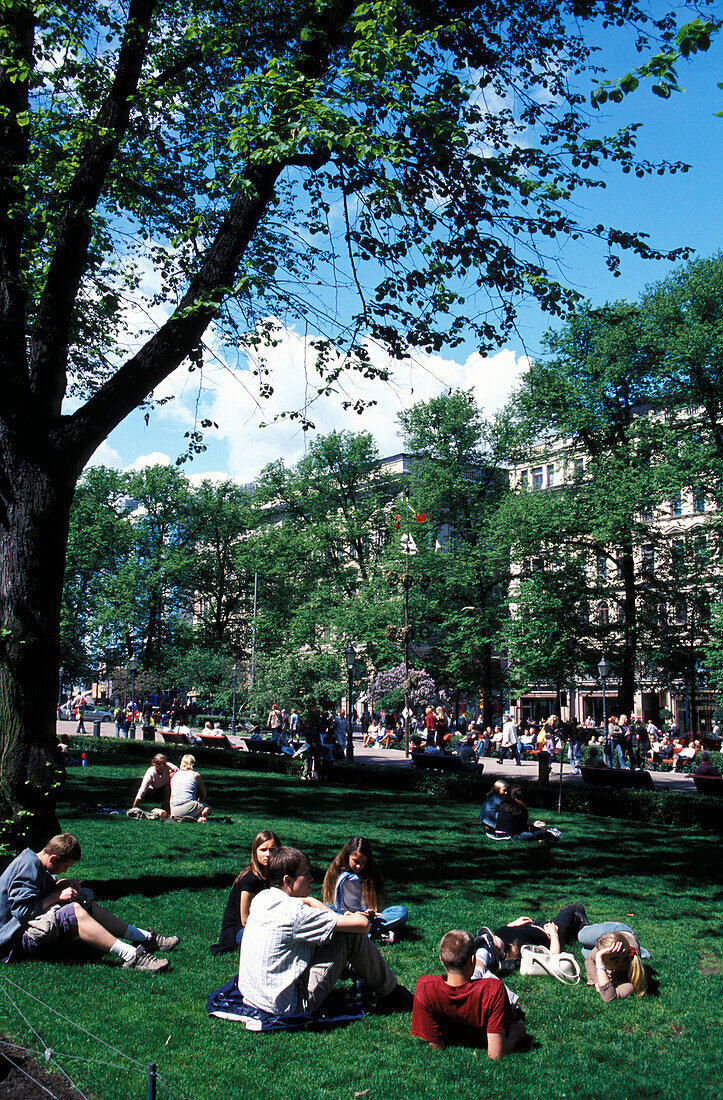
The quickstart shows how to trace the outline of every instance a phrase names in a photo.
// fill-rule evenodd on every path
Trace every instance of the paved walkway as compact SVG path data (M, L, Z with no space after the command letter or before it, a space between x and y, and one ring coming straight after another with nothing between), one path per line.
M361 745L361 731L355 731L354 740L355 760L365 763L390 767L410 767L410 762L402 749L382 749L376 746L365 748ZM519 767L512 761L506 760L499 765L496 758L485 758L484 763L484 774L491 784L497 779L537 779L538 765L536 760L523 760ZM683 774L669 772L652 772L654 785L657 789L696 794L694 782ZM583 781L580 775L575 775L566 761L562 770L562 780L564 784L581 785ZM77 722L60 720L57 724L58 733L74 734ZM114 724L103 722L101 726L101 737L116 737ZM559 779L560 767L558 759L553 765L550 779L555 782ZM86 725L88 733L92 733L92 725L89 721Z

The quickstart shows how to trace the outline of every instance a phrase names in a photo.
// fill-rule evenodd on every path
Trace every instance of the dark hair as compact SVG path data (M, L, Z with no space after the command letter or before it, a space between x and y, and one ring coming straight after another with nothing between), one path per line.
M165 755L158 753L152 758L151 765L165 764L167 763L167 759Z
M262 830L257 834L252 843L251 850L251 861L247 864L234 881L234 886L239 882L241 878L251 871L259 878L266 880L268 879L268 867L262 867L259 862L257 856L258 848L264 843L270 840L274 841L277 849L281 847L280 841L277 835L271 830Z
M354 853L360 853L366 857L366 863L359 875L362 881L362 899L365 907L376 910L383 908L385 897L385 888L382 875L376 865L369 840L363 837L357 836L351 839L337 855L328 868L323 881L322 894L323 901L328 905L333 905L337 880L341 873L350 870L349 857Z
M441 940L439 951L440 959L446 970L462 972L474 953L474 941L471 935L463 930L455 929L446 933Z
M54 856L64 861L71 860L77 863L81 858L81 850L80 845L75 836L69 833L63 833L54 836L48 840L43 849L46 854Z
M284 879L287 875L292 878L297 878L299 869L303 863L308 861L307 857L301 850L291 847L283 846L276 849L271 853L267 867L267 879L270 886L282 887Z

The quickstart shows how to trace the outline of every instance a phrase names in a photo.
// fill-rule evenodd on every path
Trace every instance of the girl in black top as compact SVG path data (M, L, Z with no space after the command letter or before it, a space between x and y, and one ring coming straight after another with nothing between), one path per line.
M230 892L223 915L219 942L211 947L211 952L215 954L235 949L241 942L245 926L248 920L250 905L254 896L267 887L266 869L271 852L280 846L279 837L271 830L262 830L255 838L252 844L251 861L235 879Z

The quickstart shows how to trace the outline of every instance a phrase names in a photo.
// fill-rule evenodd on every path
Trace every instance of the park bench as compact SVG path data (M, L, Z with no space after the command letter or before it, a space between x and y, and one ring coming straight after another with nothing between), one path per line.
M711 795L719 797L723 796L723 777L717 776L694 776L693 777L696 789L699 794L706 795Z
M172 731L159 730L164 742L169 744L180 745L187 748L192 747L189 742L187 736L184 734Z
M199 732L197 735L204 745L207 747L229 751L238 751L234 745L229 740L226 734L222 733L209 733Z
M430 753L413 751L411 754L411 765L422 770L438 770L446 773L461 774L465 772L465 770L460 759L456 756L444 754Z
M581 766L580 770L584 781L590 785L608 787L618 789L636 789L651 790L655 789L650 773L646 771L631 771L627 769L615 769Z
M271 739L255 738L248 737L243 739L245 745L248 751L252 753L257 753L280 754L282 750L278 744Z

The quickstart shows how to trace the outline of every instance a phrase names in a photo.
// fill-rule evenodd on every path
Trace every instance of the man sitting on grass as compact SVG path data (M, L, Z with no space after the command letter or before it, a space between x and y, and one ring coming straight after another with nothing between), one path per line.
M295 847L280 847L271 853L265 873L270 887L253 898L241 945L238 986L246 1003L271 1014L294 1016L319 1009L349 963L357 975L377 994L376 1010L386 1012L411 1010L412 994L401 986L368 936L369 920L361 913L339 914L309 895L312 878L306 855Z
M431 1049L441 1051L453 1042L478 1047L487 1046L489 1059L499 1059L516 1045L525 1034L524 1020L514 1020L504 983L492 976L471 980L477 965L473 937L463 930L452 930L445 934L440 943L439 958L446 972L445 976L421 975L415 987L411 1034L428 1043Z
M66 833L52 837L38 854L27 848L17 856L0 876L0 961L9 962L35 957L52 958L58 948L77 940L120 957L125 968L162 972L168 967L168 960L154 958L153 951L170 951L180 942L178 936L164 937L150 930L139 929L120 920L94 903L91 890L84 889L77 880L60 878L81 856L80 844L73 835Z

